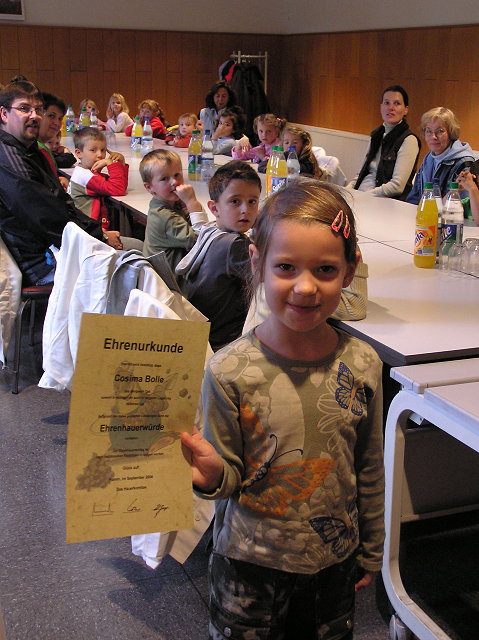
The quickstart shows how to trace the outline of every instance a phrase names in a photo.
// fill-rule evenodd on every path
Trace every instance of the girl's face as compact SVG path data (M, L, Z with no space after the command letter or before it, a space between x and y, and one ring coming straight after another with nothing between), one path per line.
M230 117L224 117L222 116L219 121L219 125L223 127L223 136L226 137L231 137L233 133L234 127L233 119Z
M110 104L110 108L114 115L118 115L121 111L122 109L122 104L120 100L118 99L113 99Z
M294 221L280 221L276 226L272 233L264 263L263 278L266 300L272 314L269 327L277 333L273 334L287 339L298 340L298 333L310 333L323 328L327 320L338 307L342 288L349 285L354 275L355 265L346 263L343 236L335 233L327 225L318 223L304 224ZM252 254L252 264L255 269L255 250L257 262L258 254L254 246Z
M89 116L91 113L92 109L95 109L96 111L96 105L92 101L88 101L85 107L88 114Z
M195 125L193 121L189 118L184 118L179 121L179 132L181 136L186 136L192 133L193 130Z
M218 111L226 107L228 103L229 99L229 94L226 89L222 87L214 94L213 99L215 106Z
M434 118L427 123L424 132L425 139L433 155L439 155L449 146L450 140L449 134L443 121L438 118Z
M270 123L258 123L257 128L258 137L261 143L264 143L270 145L277 139L279 131L278 127Z
M289 150L291 145L295 145L297 155L299 156L303 147L303 142L300 136L293 134L289 131L285 131L283 138L283 147L285 151Z
M151 109L144 107L140 109L140 113L139 114L142 121L145 117L148 117L150 120L156 115Z

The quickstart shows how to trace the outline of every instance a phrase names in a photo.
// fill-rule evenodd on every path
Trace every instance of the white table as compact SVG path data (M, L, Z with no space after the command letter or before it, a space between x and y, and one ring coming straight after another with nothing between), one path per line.
M369 265L368 294L368 315L364 320L338 323L341 327L373 345L384 362L392 366L479 355L479 280L470 276L453 278L442 273L437 269L420 269L413 266L413 241L415 229L416 206L392 199L375 197L359 191L346 191L356 217L360 244L365 262ZM123 134L107 134L108 149L124 153L130 166L128 194L110 199L142 225L146 224L150 196L143 186L138 169L141 156L130 153L130 139ZM207 212L208 191L205 183L197 181L193 183L198 198ZM167 147L163 141L154 140L155 148L169 148L175 150L181 158L186 180L187 150ZM479 237L479 227L466 226L464 237ZM215 162L226 163L230 158L216 155ZM72 146L71 140L67 139L67 146Z
M399 617L420 640L450 640L448 636L409 596L402 582L399 561L402 513L405 492L410 489L403 472L408 441L408 433L415 433L408 428L408 419L413 413L426 419L436 426L440 433L447 434L469 454L471 469L477 468L477 454L479 450L479 410L475 396L479 391L479 359L459 361L423 365L416 367L404 367L392 372L393 377L402 382L405 386L392 401L388 415L386 426L385 455L386 485L385 517L386 537L383 570L384 583L390 601ZM401 623L393 618L391 625L396 635L390 637L399 638L398 630L403 628ZM477 473L470 489L478 494L479 488ZM444 465L444 470L455 471L454 465ZM436 451L431 448L427 453L432 459ZM449 450L449 456L454 458L457 465L457 456ZM455 377L460 384L453 384Z

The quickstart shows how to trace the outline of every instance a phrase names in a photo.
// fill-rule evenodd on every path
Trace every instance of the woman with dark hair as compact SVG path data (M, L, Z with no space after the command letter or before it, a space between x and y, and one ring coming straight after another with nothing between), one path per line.
M392 85L383 91L380 107L383 124L372 132L370 143L363 166L357 176L348 184L349 188L368 192L375 196L405 199L411 189L420 148L420 142L418 138L410 129L405 117L408 112L408 93L399 85Z
M472 164L475 160L473 151L469 144L459 140L460 126L458 119L450 109L443 107L434 107L421 116L421 128L430 151L424 158L416 177L413 189L407 197L407 201L414 204L418 204L426 182L438 182L443 197L449 189L449 183L455 181L463 170Z
M226 82L221 81L214 84L206 96L205 101L206 107L201 110L199 115L202 125L204 131L209 130L211 134L216 128L220 117L225 109L235 106L237 103L236 95Z
M68 179L58 175L58 167L67 168L72 166L76 163L76 159L70 151L62 146L60 150L57 144L57 134L61 131L62 123L66 110L66 105L62 99L50 93L43 92L42 97L44 105L44 114L39 126L39 133L37 143L40 150L44 155L48 162L54 174L58 177L65 189L68 185ZM58 150L55 154L52 147Z

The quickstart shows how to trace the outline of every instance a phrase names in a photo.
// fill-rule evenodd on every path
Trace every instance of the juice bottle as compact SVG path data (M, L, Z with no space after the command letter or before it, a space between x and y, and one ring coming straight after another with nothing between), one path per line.
M277 151L278 147L273 145L272 152L268 160L266 171L266 192L268 197L273 193L272 180L276 172L276 167L278 155Z
M275 165L275 171L272 177L272 189L273 193L277 192L286 187L287 183L288 175L288 169L286 160L284 156L283 149L282 147L277 147L277 159Z
M140 117L136 115L134 122L131 133L131 150L135 152L141 152L141 141L143 133L143 128L140 121Z
M86 112L86 108L82 108L80 114L79 118L78 129L80 130L83 128L90 126L90 118L87 111Z
M193 181L201 179L201 163L202 141L200 137L200 130L193 130L192 135L188 149L188 180Z
M436 201L434 197L432 183L426 183L425 188L417 208L416 223L414 254L414 262L415 266L423 268L434 268L436 261L437 230L438 224L438 210Z

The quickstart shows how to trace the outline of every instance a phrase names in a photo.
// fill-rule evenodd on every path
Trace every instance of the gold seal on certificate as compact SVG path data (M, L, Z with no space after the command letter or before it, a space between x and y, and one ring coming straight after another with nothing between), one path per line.
M68 543L154 532L164 532L193 527L191 469L183 452L179 437L181 431L191 431L195 418L204 365L210 323L202 322L96 314L83 314L75 373L73 381L67 447L66 536Z

